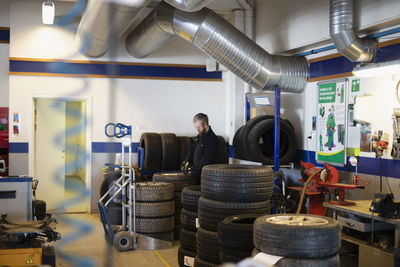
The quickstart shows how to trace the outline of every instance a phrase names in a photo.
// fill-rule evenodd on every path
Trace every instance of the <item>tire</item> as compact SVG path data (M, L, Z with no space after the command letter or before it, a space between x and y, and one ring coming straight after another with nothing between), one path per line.
M175 224L174 231L173 229L174 240L177 241L180 239L181 225L179 224Z
M261 215L253 214L246 214L240 215L230 216L226 218L218 224L218 239L222 248L222 246L228 249L251 251L254 249L253 240L253 229L254 221Z
M314 215L276 214L263 216L256 219L254 225L254 244L257 249L265 253L280 256L287 258L320 258L332 256L338 253L340 246L340 230L339 223L330 218Z
M162 143L161 136L157 133L143 133L140 138L140 147L144 148L144 156L143 169L146 170L159 170L161 169L162 157Z
M272 169L266 166L217 164L215 165L209 165L204 167L202 172L201 195L206 198L219 201L230 202L256 202L269 200L272 194L273 184L273 173Z
M140 202L141 201L153 202L154 201L169 201L174 199L174 189L173 184L169 183L155 182L142 182L140 183L136 183L135 194L136 192L136 201Z
M109 206L111 207L107 207L108 218L109 218L111 226L112 225L122 225L122 209L119 205L119 207L115 206Z
M174 197L175 195L175 208L177 209L181 209L182 207L181 192L177 191L179 192L175 192Z
M185 229L182 228L180 232L180 241L181 247L185 250L187 250L196 253L196 232L189 231Z
M234 215L247 214L258 214L263 215L270 214L271 211L270 202L268 201L249 203L225 202L210 200L201 197L199 200L198 218L200 226L205 229L213 231L217 231L217 227L219 222L223 221L226 217Z
M253 128L256 125L261 121L265 120L272 119L275 117L271 115L263 115L261 116L257 116L253 118L248 121L247 122L244 127L241 134L241 138L240 142L243 159L248 160L252 160L252 156L250 150L249 152L248 143L248 137L250 132Z
M178 160L179 154L179 143L177 138L175 134L171 133L161 133L160 135L162 142L162 159L161 170L178 170L179 168Z
M220 265L218 264L217 264L205 261L206 260L200 259L200 258L196 256L194 263L194 267L217 267Z
M182 207L187 210L192 211L197 211L198 203L198 199L200 198L201 194L201 187L199 186L188 186L190 187L186 187L182 190L181 199Z
M173 231L169 231L171 232L160 233L144 234L142 234L142 235L166 241L171 242L173 241L173 237L174 237Z
M266 164L273 164L274 148L274 119L261 121L253 127L248 136L248 149L252 156L252 160ZM286 164L290 162L295 155L296 149L297 148L296 144L295 133L292 127L285 121L281 120L280 130L281 128L280 137L280 161L282 164ZM260 144L260 140L264 140L261 146Z
M245 250L238 250L230 248L227 248L223 246L221 246L220 249L220 259L221 263L227 262L236 263L242 260L251 256L252 252L252 250L247 251Z
M161 233L173 231L175 226L174 221L174 216L169 216L171 217L157 218L136 218L136 229L138 233L148 234L153 233Z
M218 147L217 158L216 163L221 164L227 164L229 161L228 145L227 144L224 137L220 136L217 136L218 140Z
M180 220L182 227L183 228L190 231L196 232L197 230L196 226L197 212L189 211L185 209L182 209L181 213Z
M199 228L197 232L197 253L198 257L204 260L215 263L220 263L219 252L219 245L216 232L209 231L202 228Z
M117 249L119 251L127 251L131 249L132 243L133 241L131 236L129 232L127 231L120 231L114 235L113 244Z
M181 137L176 137L178 138L179 146L179 163L182 163L185 159L192 146L192 141L191 137L183 136L179 136Z
M135 206L136 208L136 216L139 217L145 217L149 218L160 217L164 217L173 216L175 213L175 202L173 199L172 201L162 202L136 202Z
M215 164L205 166L202 170L202 181L205 180L210 182L214 182L245 183L249 183L268 182L273 175L273 171L270 167L264 166L250 165L228 164Z
M272 195L273 187L273 183L260 183L246 184L242 185L238 183L235 184L231 183L222 183L216 184L203 181L201 187L202 196L208 199L227 202L255 202L271 200L270 199Z
M243 129L245 126L241 126L236 132L233 139L232 145L234 154L234 158L241 159L245 159L243 156L241 140L242 139L242 135Z
M103 197L112 186L113 188L115 183L121 176L121 171L110 171L105 177L100 187L100 197ZM109 195L104 198L103 203L105 203L118 189L116 186L109 194ZM121 194L118 194L117 197L112 200L114 203L119 204L121 203Z
M156 182L164 182L173 183L174 185L174 191L177 192L181 192L183 188L188 186L195 185L196 185L197 181L197 176L189 174L190 175L186 175L182 173L176 172L178 173L157 173L153 175L153 181Z
M43 246L42 249L42 264L45 265L53 267L57 266L56 265L56 252L54 246Z
M194 258L196 257L196 252L188 251L181 247L179 247L178 252L178 263L180 267L188 267L193 266L194 262Z
M36 200L32 202L34 203L33 204L34 216L36 216L36 219L39 220L43 220L46 216L46 202L42 200Z
M299 267L338 267L340 266L340 262L339 255L337 254L330 257L325 258L311 259L302 259L284 258L280 259L274 266L279 267L290 267L294 266ZM261 252L255 248L252 253L252 257L256 256L256 255Z

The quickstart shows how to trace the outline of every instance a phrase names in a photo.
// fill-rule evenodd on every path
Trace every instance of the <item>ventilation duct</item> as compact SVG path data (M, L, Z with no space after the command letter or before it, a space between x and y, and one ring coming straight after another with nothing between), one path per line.
M76 32L75 40L81 52L90 57L99 57L106 53L109 47L110 40L118 39L125 31L137 16L152 0L145 0L143 5L139 7L122 5L109 3L105 0L90 0Z
M357 36L354 31L353 12L353 0L330 0L330 34L332 39L336 46L337 50L347 58L353 62L367 62L374 61L376 57L377 45L377 41L373 39L362 39Z
M137 58L145 57L159 48L176 35L192 43L206 54L213 58L247 83L259 90L279 88L283 91L300 93L304 89L308 75L308 61L303 57L272 56L244 34L211 10L204 8L200 11L190 13L175 9L162 2L127 39L127 48L130 54Z
M211 3L214 0L163 0L166 2L176 8L187 12L194 12L199 10Z

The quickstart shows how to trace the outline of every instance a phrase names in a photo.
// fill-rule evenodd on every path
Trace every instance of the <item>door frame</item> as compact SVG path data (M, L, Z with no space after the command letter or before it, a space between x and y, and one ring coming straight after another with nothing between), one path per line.
M36 143L34 127L35 127L35 99L49 99L71 101L86 101L86 156L86 179L85 183L86 185L86 189L89 194L86 200L86 212L90 213L92 207L91 202L92 194L91 177L92 155L92 116L92 97L88 96L76 97L67 97L55 95L32 95L31 100L32 106L30 122L31 120L30 134L29 132L31 142L29 142L29 151L33 151L29 155L29 176L34 177L35 173L35 152L36 154L35 147Z

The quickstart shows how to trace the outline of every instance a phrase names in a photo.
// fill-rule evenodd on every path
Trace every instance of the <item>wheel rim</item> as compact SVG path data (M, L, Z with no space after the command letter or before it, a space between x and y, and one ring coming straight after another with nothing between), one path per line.
M128 245L128 243L129 243L127 238L123 238L119 240L121 241L119 242L122 247L124 247Z
M300 225L309 226L324 225L329 223L327 219L317 217L303 216L293 216L287 215L289 216L276 216L270 217L266 219L267 222L275 224L292 225L297 225L302 226Z

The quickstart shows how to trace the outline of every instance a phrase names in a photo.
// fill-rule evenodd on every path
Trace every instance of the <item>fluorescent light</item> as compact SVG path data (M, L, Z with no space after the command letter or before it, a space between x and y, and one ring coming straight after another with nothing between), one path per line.
M42 20L43 24L53 24L54 22L55 7L53 1L49 0L47 0L43 2L42 7Z
M113 3L121 5L136 7L141 7L145 4L145 0L105 0L105 2Z
M352 72L354 76L361 77L370 77L375 76L388 75L396 73L400 73L400 60L393 60L395 61L391 61L380 63L375 63L364 65L358 65L354 68Z

